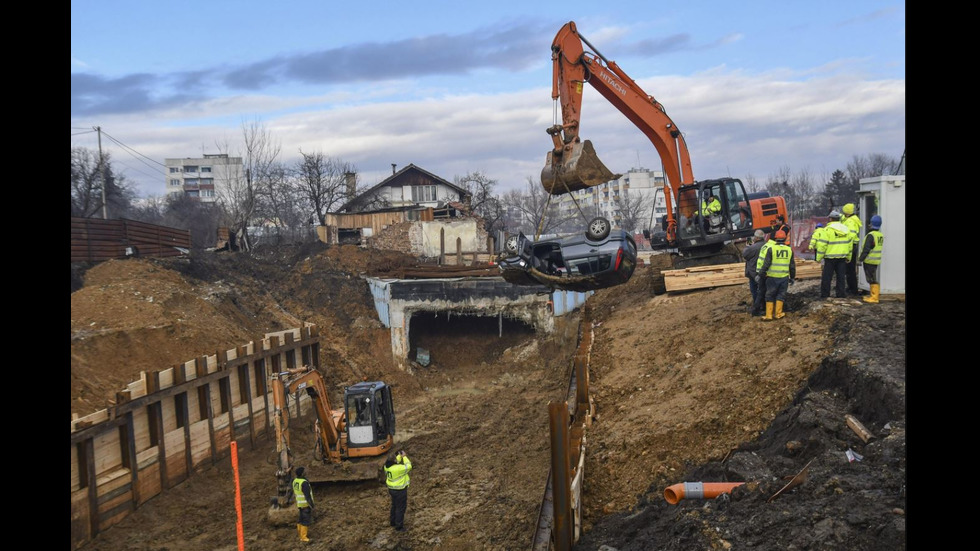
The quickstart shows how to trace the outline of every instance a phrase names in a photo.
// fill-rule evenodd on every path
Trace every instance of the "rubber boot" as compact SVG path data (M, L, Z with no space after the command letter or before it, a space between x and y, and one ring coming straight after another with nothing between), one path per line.
M764 321L773 321L774 303L766 301L766 311L765 316L761 319Z
M870 284L870 294L862 298L862 300L867 303L879 303L880 284Z
M299 525L300 541L306 543L312 541L308 537L308 527L303 525Z
M303 530L304 526L300 524L297 524L297 527L298 535L301 542L303 538Z
M784 301L777 300L775 303L775 310L774 319L780 319L785 317L783 310Z

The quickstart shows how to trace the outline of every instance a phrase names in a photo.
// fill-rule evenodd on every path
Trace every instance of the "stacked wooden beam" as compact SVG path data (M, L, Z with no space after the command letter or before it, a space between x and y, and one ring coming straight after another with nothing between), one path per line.
M667 292L682 291L722 286L747 284L744 263L724 264L662 271ZM821 263L809 260L797 260L796 265L796 280L820 278L821 274Z

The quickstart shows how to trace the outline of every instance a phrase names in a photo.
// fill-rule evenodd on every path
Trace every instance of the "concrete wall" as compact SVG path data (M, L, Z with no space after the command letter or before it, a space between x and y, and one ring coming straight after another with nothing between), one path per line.
M421 256L436 257L440 255L441 233L445 230L444 243L446 254L455 253L457 238L461 239L461 247L463 252L486 252L486 234L478 230L477 219L456 219L454 220L438 220L421 223ZM484 234L481 241L480 233Z
M406 366L410 348L409 340L411 319L415 313L453 311L468 315L499 316L520 321L534 327L536 331L551 333L554 329L554 314L547 294L541 294L538 287L513 285L500 278L481 277L477 278L459 278L408 280L365 278L372 293L380 321L390 330L393 359L402 367Z

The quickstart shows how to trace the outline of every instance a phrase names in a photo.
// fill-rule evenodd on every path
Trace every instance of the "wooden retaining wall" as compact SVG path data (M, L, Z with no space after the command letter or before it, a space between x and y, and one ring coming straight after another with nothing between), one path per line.
M262 439L274 439L270 375L304 365L319 367L319 332L317 326L306 323L303 327L267 334L264 338L212 356L203 356L162 371L143 372L142 377L117 394L115 406L71 421L71 541L73 549L77 549L103 531L117 523L148 500L185 480L193 474L229 456L232 440L251 449ZM296 406L290 415L305 415L313 410L313 404L305 393L298 393L290 403Z
M131 256L148 256L159 257L178 256L187 252L191 247L191 231L123 219L108 220L71 217L71 262L99 262L104 260L125 258Z

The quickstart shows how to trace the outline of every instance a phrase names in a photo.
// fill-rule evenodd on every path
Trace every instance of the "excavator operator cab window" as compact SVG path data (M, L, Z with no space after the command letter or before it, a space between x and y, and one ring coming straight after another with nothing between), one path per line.
M702 188L701 193L700 212L702 225L706 234L716 234L724 231L725 209L725 203L721 184L713 184Z
M724 188L723 194L724 200L723 208L727 215L732 231L736 231L753 227L752 226L751 210L741 181L736 179L731 179L725 181L722 187Z
M373 402L371 394L353 394L348 396L346 405L347 415L348 442L353 445L370 443L375 440L373 424L374 422Z
M388 432L386 424L386 417L385 413L386 409L384 394L381 390L376 390L375 395L374 402L376 410L376 420L375 418L376 434L378 439L382 439Z
M681 238L694 238L700 236L700 231L697 224L700 219L700 201L697 188L692 187L679 190L677 207L678 215L678 236Z

